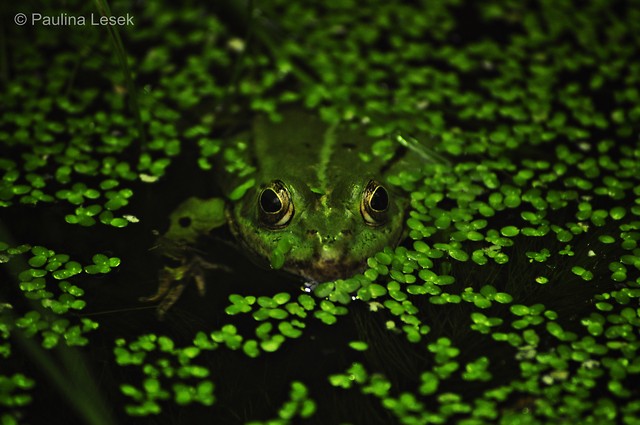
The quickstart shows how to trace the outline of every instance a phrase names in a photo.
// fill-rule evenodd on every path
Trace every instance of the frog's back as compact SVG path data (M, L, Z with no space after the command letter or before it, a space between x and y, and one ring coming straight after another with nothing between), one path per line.
M346 174L351 176L365 173L372 168L378 168L377 159L371 157L371 148L372 140L355 130L350 130L343 125L329 125L316 116L300 111L286 111L280 122L274 123L264 116L257 119L254 125L255 161L260 177L266 181L278 178L304 178L309 186L324 191L338 178ZM368 162L362 160L366 155L370 158Z
M371 139L356 131L347 129L344 125L328 125L317 116L300 110L289 110L282 113L282 119L276 123L263 115L257 117L252 124L251 132L239 134L228 141L216 165L217 169L216 178L225 195L229 196L236 188L253 179L258 186L273 180L304 180L309 187L325 190L332 180L345 174L364 173L371 169L379 168L378 159L373 157L367 164L361 159L364 155L371 157Z

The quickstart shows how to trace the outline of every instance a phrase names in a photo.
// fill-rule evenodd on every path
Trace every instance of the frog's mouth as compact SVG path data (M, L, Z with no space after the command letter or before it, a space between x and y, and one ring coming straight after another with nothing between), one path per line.
M289 264L285 264L284 269L313 283L323 282L346 278L364 269L365 263L351 262L329 259L323 259L319 258L311 261L297 262L293 262Z

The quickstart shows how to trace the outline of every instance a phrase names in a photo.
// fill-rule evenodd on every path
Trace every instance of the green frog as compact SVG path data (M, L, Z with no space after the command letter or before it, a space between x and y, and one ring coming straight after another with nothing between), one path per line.
M205 270L224 267L204 259L194 248L198 238L221 226L228 225L243 251L260 264L298 276L311 283L324 282L346 277L363 269L367 259L387 246L396 246L403 235L405 215L409 203L407 195L388 184L386 176L410 166L418 166L425 162L399 143L397 149L385 156L372 155L372 147L376 140L345 124L328 125L315 114L295 110L282 113L281 121L273 122L266 116L258 116L253 122L249 134L240 136L218 155L219 161L215 165L216 179L225 197L208 199L189 198L171 214L169 230L159 238L157 248L162 255L178 262L177 266L164 268L160 273L158 291L145 301L159 301L158 314L161 318L177 300L188 282L194 281L200 293L205 293Z

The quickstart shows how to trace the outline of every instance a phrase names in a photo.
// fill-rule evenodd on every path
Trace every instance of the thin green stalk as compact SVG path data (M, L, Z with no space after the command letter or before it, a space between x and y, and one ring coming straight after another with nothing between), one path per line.
M106 26L113 44L116 50L116 55L119 61L123 71L129 96L130 103L130 107L137 125L139 134L141 138L141 143L137 147L146 146L146 134L142 120L138 100L137 92L128 63L126 53L117 27L112 25ZM107 17L111 16L110 9L106 0L95 0L96 8L101 15Z
M87 368L83 356L78 350L67 347L57 347L55 351L59 356L59 362L55 361L49 352L45 350L36 343L33 338L26 337L21 330L17 329L12 331L15 340L23 351L39 368L47 378L51 385L56 389L83 420L87 425L111 425L116 423L112 417L108 407L95 385L95 381Z

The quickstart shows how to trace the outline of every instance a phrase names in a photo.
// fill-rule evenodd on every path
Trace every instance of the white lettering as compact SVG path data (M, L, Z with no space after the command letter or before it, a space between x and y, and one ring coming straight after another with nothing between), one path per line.
M91 25L98 26L102 26L109 25L114 26L135 25L134 21L132 16L127 13L126 16L97 16L92 13L91 16Z
M64 13L56 15L44 15L40 13L31 13L31 25L54 26L84 26L88 22L93 26L135 26L134 17L128 13L120 16L104 16L92 13L88 20L86 16L75 16ZM13 18L17 25L24 25L28 20L27 15L22 14L18 14Z

